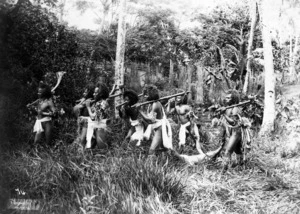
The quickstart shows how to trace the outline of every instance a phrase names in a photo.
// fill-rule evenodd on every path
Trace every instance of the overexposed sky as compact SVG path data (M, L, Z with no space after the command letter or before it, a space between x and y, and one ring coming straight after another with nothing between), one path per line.
M87 11L81 12L76 9L74 1L66 0L65 12L64 21L68 22L69 26L77 27L79 29L86 29L97 30L100 26L94 21L97 19L97 15L101 14L101 7L98 1L99 8L95 7L91 9L85 10ZM173 0L168 1L154 0L154 2L156 1L162 8L175 10L178 13L184 13L185 16L188 17L188 13L191 12L197 8L202 12L209 11L217 5L226 2L239 2L236 0L181 0L171 1ZM181 25L186 27L193 26L194 24L188 20L184 17L183 17ZM94 1L97 2L97 0ZM182 6L185 5L185 7Z
M248 2L252 0L139 0L133 3L128 0L127 3L129 10L133 8L140 8L145 7L145 3L154 3L154 5L164 9L170 9L176 12L177 16L176 19L180 20L180 27L184 28L194 27L200 24L197 22L193 22L189 19L191 18L193 13L208 13L214 8L218 6L223 4L232 5L250 3ZM102 12L102 8L100 0L85 0L94 3L95 7L80 11L76 8L75 3L76 0L66 0L64 19L69 25L75 27L79 29L88 29L96 31L98 30L100 25L99 20L97 24L97 18L101 17ZM282 0L269 0L270 2L268 7L268 11L270 23L271 28L273 28L273 33L277 31L281 31L281 35L284 34L289 34L291 30L290 23L291 17L299 16L300 20L300 12L299 8L290 8L285 12L284 17L282 15L279 21L279 12L282 7ZM134 20L134 16L127 14L127 20ZM296 20L295 25L300 25ZM293 28L296 29L300 29L300 26ZM283 3L287 5L286 1ZM63 0L57 0L60 1L65 1Z

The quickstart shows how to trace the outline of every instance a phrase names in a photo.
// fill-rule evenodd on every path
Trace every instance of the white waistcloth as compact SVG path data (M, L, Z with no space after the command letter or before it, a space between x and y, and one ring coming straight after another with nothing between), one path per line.
M150 136L153 130L161 126L162 127L162 131L163 145L164 147L169 149L173 149L172 142L172 133L171 126L166 116L163 108L162 107L163 118L158 120L157 118L156 121L156 122L152 124L149 124L144 134L144 138L148 140L149 138L150 140Z
M51 120L53 119L50 117L45 117L41 119L37 119L34 125L33 132L35 132L40 133L44 131L43 127L42 126L42 122L52 121Z
M180 125L179 136L179 146L184 145L185 145L186 141L186 135L187 127L192 123L188 122L184 124L182 124Z
M136 145L139 146L140 146L141 140L142 142L144 132L144 128L142 124L141 124L139 120L132 120L130 119L131 126L134 126L135 128L135 132L131 135L130 140L131 141L137 140L138 141Z
M94 121L90 119L92 118L88 118L88 124L86 138L86 148L91 148L91 142L94 132L95 129L105 129L106 131L107 127L107 119L103 119L100 121Z

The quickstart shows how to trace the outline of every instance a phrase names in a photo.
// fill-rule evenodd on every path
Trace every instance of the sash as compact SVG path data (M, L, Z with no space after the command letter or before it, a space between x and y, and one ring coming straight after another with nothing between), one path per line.
M50 117L45 117L41 119L37 119L34 125L33 132L35 132L39 133L44 132L44 130L42 126L42 122L52 121L51 120L53 119Z
M103 119L99 121L94 121L90 119L92 118L88 118L88 124L86 137L86 141L87 141L85 149L86 148L91 148L91 142L94 132L95 129L103 129L107 130L107 119Z
M184 145L185 145L186 141L186 133L187 129L186 131L187 127L192 123L188 122L184 124L182 124L180 125L179 136L179 146Z
M131 126L135 127L135 132L131 135L130 140L131 141L137 140L138 141L136 145L139 146L140 146L140 144L143 139L144 129L143 125L141 124L139 120L132 120L130 119Z

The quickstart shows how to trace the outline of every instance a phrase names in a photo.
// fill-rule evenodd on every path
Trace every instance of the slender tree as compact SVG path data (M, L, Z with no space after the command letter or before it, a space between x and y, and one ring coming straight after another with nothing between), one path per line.
M119 85L124 85L124 66L125 46L126 28L125 21L126 1L127 0L121 0L120 4L120 8L118 24L117 46L116 52L115 71L115 84ZM115 105L117 105L121 103L122 102L121 97L116 97L115 100ZM115 112L115 117L118 118L119 116L117 109Z
M257 4L256 0L254 0L250 1L251 5L250 4L251 14L251 26L250 33L248 41L247 60L246 69L247 73L246 74L244 83L243 88L243 93L246 94L248 90L249 81L252 75L251 75L252 73L250 65L251 65L251 61L250 58L252 54L252 50L254 35L255 30L257 21Z
M265 85L265 89L264 110L263 123L260 132L261 136L267 134L273 131L275 118L275 80L273 60L272 46L271 42L270 27L270 23L272 20L272 13L269 11L272 6L273 2L266 0L262 0L260 3L260 7L262 23L263 49L264 59Z

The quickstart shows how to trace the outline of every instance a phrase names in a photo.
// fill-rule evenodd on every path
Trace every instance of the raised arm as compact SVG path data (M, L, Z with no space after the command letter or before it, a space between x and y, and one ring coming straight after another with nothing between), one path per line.
M92 120L94 120L96 116L96 112L92 112L90 104L91 104L91 100L87 100L86 102L86 106L88 110L89 115Z
M169 115L174 113L176 109L176 104L174 108L171 107L171 101L169 100L167 104L166 114Z
M143 113L145 112L140 111L139 110L140 114L145 121L151 124L156 122L158 111L159 113L159 105L157 103L153 103L152 106L152 107L151 111L147 114ZM149 116L150 115L152 116Z

